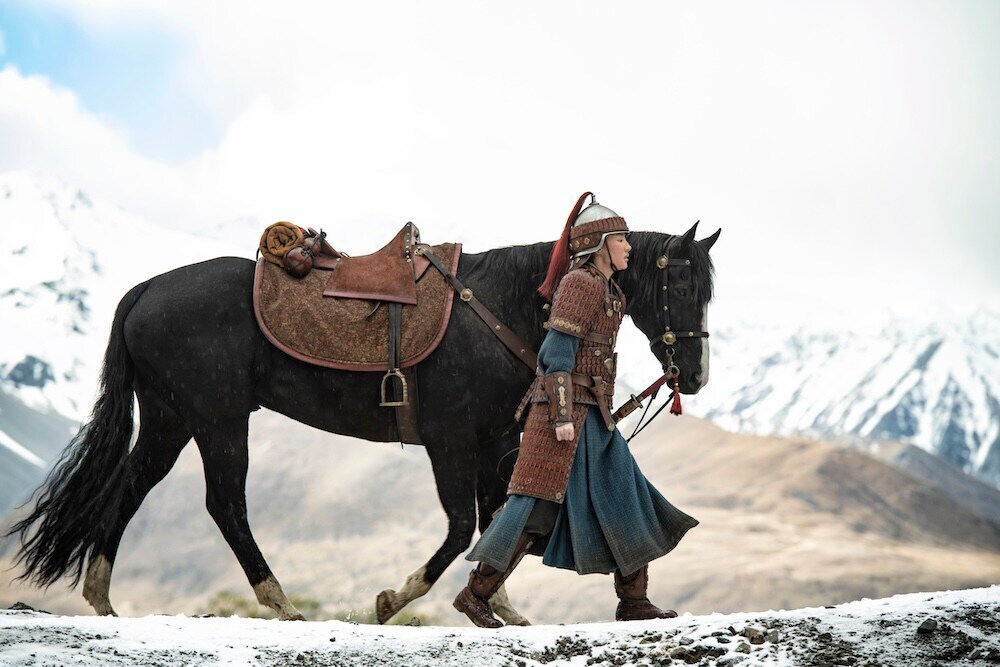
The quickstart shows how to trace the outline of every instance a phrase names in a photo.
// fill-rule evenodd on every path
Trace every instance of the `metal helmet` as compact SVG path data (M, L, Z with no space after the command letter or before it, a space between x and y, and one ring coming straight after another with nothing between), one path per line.
M547 300L551 301L559 283L568 270L580 267L602 247L608 235L627 232L628 228L625 220L613 211L597 203L593 193L588 191L580 195L568 217L559 240L554 244L545 278L537 291ZM591 203L584 209L583 204L587 197L591 197Z
M589 257L603 246L607 236L617 233L626 233L628 229L626 221L614 211L598 203L595 196L591 193L591 203L577 215L570 230L569 247L572 268L577 268L586 262Z

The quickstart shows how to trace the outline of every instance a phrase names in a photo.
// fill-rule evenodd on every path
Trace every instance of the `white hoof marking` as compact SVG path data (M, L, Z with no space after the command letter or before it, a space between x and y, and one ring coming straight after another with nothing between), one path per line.
M110 582L112 571L112 564L103 554L91 559L86 572L82 593L85 599L94 609L96 614L117 616L110 602L109 596Z
M277 612L280 620L305 620L305 618L286 597L279 583L272 575L252 588L260 604L270 608Z
M426 594L432 586L424 580L427 566L423 566L408 576L398 592L391 589L384 590L377 596L376 605L376 616L379 623L383 624L412 601Z

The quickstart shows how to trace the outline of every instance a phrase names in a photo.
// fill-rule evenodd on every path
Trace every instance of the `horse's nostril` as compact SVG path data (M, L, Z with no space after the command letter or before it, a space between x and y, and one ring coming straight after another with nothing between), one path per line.
M702 376L702 375L700 371L692 374L692 379L695 384L700 384Z

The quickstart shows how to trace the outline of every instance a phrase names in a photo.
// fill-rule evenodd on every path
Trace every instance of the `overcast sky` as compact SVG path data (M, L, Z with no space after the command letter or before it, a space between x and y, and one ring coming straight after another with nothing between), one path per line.
M163 225L194 229L250 216L262 225L281 218L328 230L336 245L358 253L376 248L407 220L416 221L426 241L463 241L470 250L556 238L578 193L591 189L635 228L678 233L700 218L702 235L724 228L715 251L722 313L866 318L885 308L942 320L986 302L1000 308L1000 165L1000 2L731 2L383 2L298 3L5 0L0 6L0 171L19 168L56 176Z

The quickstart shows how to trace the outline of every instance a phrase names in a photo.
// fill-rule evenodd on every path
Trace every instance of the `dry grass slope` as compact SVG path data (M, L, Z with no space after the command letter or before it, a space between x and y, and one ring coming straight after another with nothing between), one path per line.
M1000 524L959 505L949 494L862 452L800 439L752 437L724 432L703 420L663 417L633 443L633 451L645 473L672 502L702 521L672 554L652 564L651 596L656 602L695 613L792 608L907 592L981 586L1000 581ZM419 448L360 442L325 434L266 412L253 417L248 501L251 521L263 552L288 592L318 599L329 612L370 608L379 589L396 586L437 549L447 529L425 453ZM111 594L120 614L195 613L217 590L228 589L250 595L241 570L203 508L204 487L196 447L189 446L175 470L150 496L124 536ZM507 584L514 603L536 622L574 622L612 619L615 603L610 577L554 571L529 558ZM7 583L14 573L0 574L0 607L19 599L55 612L88 612L78 593L52 589L46 593ZM453 564L430 594L414 604L414 610L462 625L449 603L467 576L467 562ZM961 476L948 478L951 485L963 483Z

